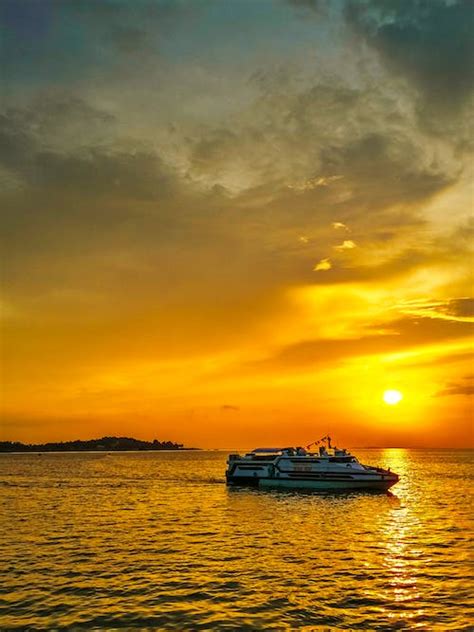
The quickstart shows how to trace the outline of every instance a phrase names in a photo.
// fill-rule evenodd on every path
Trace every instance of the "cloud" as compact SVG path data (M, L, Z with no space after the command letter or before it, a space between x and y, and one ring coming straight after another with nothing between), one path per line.
M274 355L256 364L260 366L277 370L284 368L301 367L324 364L329 364L354 357L376 355L404 351L423 346L444 341L468 338L473 332L472 324L468 323L438 321L428 318L401 317L388 323L375 323L367 328L368 334L355 338L344 338L336 339L324 338L312 340L305 340L285 346Z
M474 298L466 297L434 301L426 299L407 301L399 305L399 309L407 314L418 315L423 317L436 318L447 320L457 321L474 322Z
M356 245L354 241L350 240L345 240L339 245L333 247L337 250L340 251L348 250L356 248Z
M114 116L89 106L81 99L69 98L65 100L47 100L37 108L33 105L29 108L5 110L0 116L0 164L28 186L45 189L51 187L67 189L76 189L86 196L106 194L114 191L126 196L148 198L162 194L169 189L173 176L156 152L141 142L104 143L101 135L105 127L114 121Z
M474 395L474 376L465 376L462 381L448 383L445 387L436 393L436 396L440 397L449 396L469 396Z
M172 177L166 173L166 168L156 154L145 149L134 151L105 151L94 148L88 148L75 155L69 155L46 151L40 152L34 157L30 182L36 186L48 187L52 186L80 190L84 196L108 195L112 193L125 196L131 199L136 198L150 199L165 195L171 185Z
M314 265L313 271L326 271L332 268L332 266L331 262L328 258L320 260L315 266Z
M410 203L425 200L454 181L451 175L437 168L435 164L424 164L423 149L401 134L396 139L385 133L367 131L367 133L355 139L348 138L344 144L329 144L321 149L321 158L327 169L336 169L344 175L347 188L352 192L346 203L339 203L339 208L365 205L366 211L372 211L402 203Z
M370 214L402 203L415 203L429 198L454 182L460 170L459 162L453 161L449 152L439 153L419 132L414 116L401 98L395 99L391 91L372 82L360 88L350 87L337 76L330 82L323 78L298 83L289 74L268 71L255 85L258 94L249 95L250 104L218 124L201 127L187 142L189 175L228 188L234 193L264 187L273 198L285 192L299 195L298 206L310 201L321 212L331 204L341 223L348 223L355 209Z
M343 229L347 231L350 229L344 223L340 222L333 222L332 225L333 228L337 230L342 229Z
M234 405L230 405L226 404L221 406L221 410L225 412L236 412L240 410L240 407Z
M86 144L103 145L111 130L114 122L114 116L107 112L94 107L79 97L68 95L54 97L42 95L41 98L34 99L27 105L12 107L5 106L0 113L0 161L6 167L25 174L31 171L35 156L42 151L58 152L65 151L73 152Z
M446 313L451 316L462 318L474 318L474 298L468 297L464 297L456 299L451 299L447 302L446 309Z
M119 115L92 105L82 98L63 96L4 111L3 132L8 150L1 155L5 168L22 181L29 191L5 203L6 247L10 253L8 269L18 281L20 269L39 288L63 275L65 285L76 258L86 252L89 260L81 260L81 268L97 266L97 281L107 268L105 287L121 283L110 279L125 269L142 273L142 280L132 282L146 294L146 278L154 288L164 284L166 296L177 294L201 279L206 279L203 295L225 285L225 269L235 296L252 295L256 287L272 296L276 290L305 281L312 268L311 254L305 247L292 250L296 234L303 230L311 235L311 244L320 250L327 242L333 216L349 221L356 237L361 232L374 236L379 232L390 233L389 239L403 239L422 225L414 211L396 205L442 189L450 181L445 174L426 165L434 187L419 194L418 190L426 178L424 160L410 166L394 139L387 136L354 139L343 136L335 143L323 137L315 155L341 166L346 175L327 186L319 186L300 192L288 191L286 169L278 174L265 167L253 169L253 157L265 143L281 133L284 142L288 131L279 118L279 110L270 106L276 129L264 127L257 139L245 116L222 148L219 144L226 134L215 138L217 155L208 154L209 163L195 163L193 150L186 168L176 168L162 157L156 145L118 135ZM424 251L408 251L392 261L333 270L330 275L318 275L318 282L338 283L353 279L371 279L413 268L426 258ZM230 195L224 187L200 187L196 169L216 185L216 172L235 163L233 151L261 183ZM321 100L327 87L327 97L336 101L338 91L328 85L304 92ZM380 183L372 180L371 154L375 149L377 166L385 161ZM414 197L408 187L400 187L406 169L406 179L417 183ZM314 268L329 271L332 261L324 258ZM302 107L302 94L291 97L290 107ZM384 180L386 173L399 171L391 184ZM30 213L31 190L35 197L35 214ZM308 132L316 139L318 129L309 124ZM201 128L201 141L208 138L208 128ZM246 139L244 147L239 146L241 128ZM264 158L273 167L273 154ZM252 284L247 281L249 268L252 272ZM304 106L313 111L310 98ZM56 257L66 262L58 268ZM341 90L342 102L349 97ZM303 133L297 142L304 142Z
M474 28L474 13L471 0L402 2L398 0L351 0L346 4L345 14L349 23L380 56L381 60L389 70L405 78L415 86L423 96L429 108L435 107L441 110L451 111L463 105L471 93L474 85L474 68L471 62L474 56L474 41L472 35Z

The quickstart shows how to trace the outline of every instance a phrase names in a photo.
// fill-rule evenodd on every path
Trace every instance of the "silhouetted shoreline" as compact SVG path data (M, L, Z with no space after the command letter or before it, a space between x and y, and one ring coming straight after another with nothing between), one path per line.
M127 437L103 437L98 439L84 440L77 440L62 442L50 442L42 444L25 444L20 442L0 441L0 452L59 452L102 451L149 451L172 450L194 450L198 448L185 448L182 444L169 441L159 441L155 439L152 441L145 441Z

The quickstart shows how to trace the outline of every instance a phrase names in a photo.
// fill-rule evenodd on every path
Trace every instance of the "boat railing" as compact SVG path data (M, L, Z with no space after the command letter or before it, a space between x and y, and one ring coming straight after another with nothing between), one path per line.
M363 465L364 469L371 471L372 471L383 474L390 473L390 468L388 468L388 469L377 466L373 466Z

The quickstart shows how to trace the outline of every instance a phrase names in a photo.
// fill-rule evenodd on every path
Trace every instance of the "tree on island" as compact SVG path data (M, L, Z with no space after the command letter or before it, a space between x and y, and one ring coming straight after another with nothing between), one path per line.
M147 451L170 450L177 450L186 449L182 444L169 441L159 441L156 439L150 442L127 437L103 437L99 439L85 440L78 440L62 442L51 442L43 444L25 444L18 442L4 441L0 442L0 452L53 452L86 451Z

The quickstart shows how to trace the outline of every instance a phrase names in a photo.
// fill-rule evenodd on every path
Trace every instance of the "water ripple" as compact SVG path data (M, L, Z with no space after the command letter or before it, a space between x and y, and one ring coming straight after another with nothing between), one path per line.
M216 452L91 455L10 455L0 455L0 559L4 580L0 586L0 616L2 629L94 629L269 630L467 630L472 620L471 560L473 452L375 450L359 454L366 462L383 463L404 475L393 494L306 494L225 488L222 475L226 455Z

